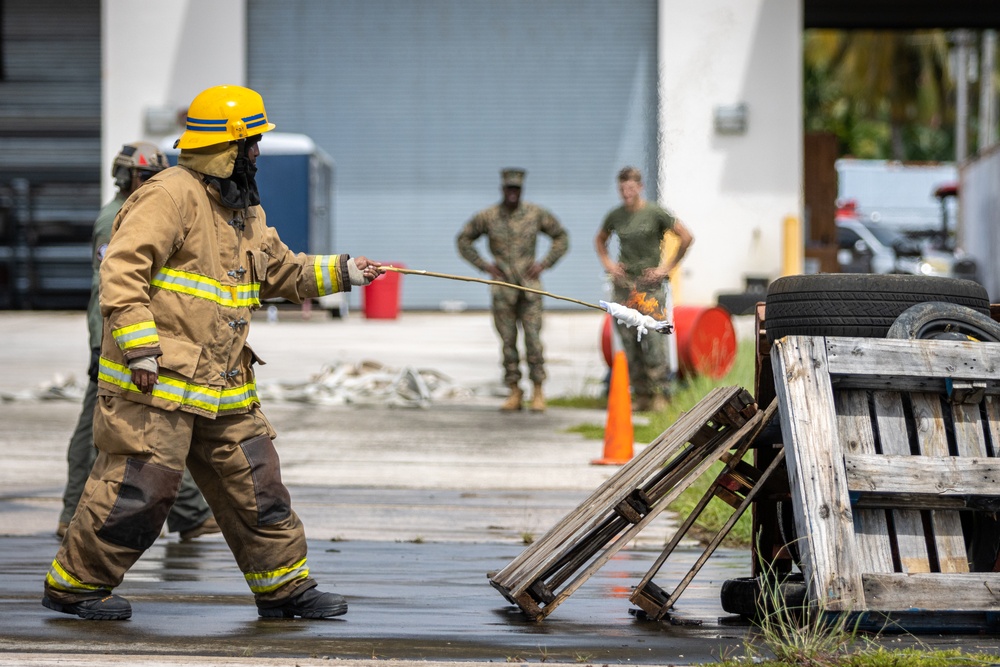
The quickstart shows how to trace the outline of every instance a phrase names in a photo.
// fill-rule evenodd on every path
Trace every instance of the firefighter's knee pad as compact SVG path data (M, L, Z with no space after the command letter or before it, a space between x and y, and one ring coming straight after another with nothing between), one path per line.
M125 470L118 494L111 511L97 534L103 540L123 547L144 551L152 545L159 535L163 524L174 502L183 472L158 465L130 458L126 460Z
M240 443L242 449L250 466L253 483L254 501L257 511L257 526L265 526L275 524L287 518L291 513L291 502L289 493L281 481L279 460L270 437L265 434Z

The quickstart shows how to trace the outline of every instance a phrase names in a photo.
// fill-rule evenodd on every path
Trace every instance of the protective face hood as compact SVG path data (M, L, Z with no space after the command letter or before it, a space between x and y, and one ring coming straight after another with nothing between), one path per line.
M231 177L239 146L237 142L222 144L216 144L200 148L182 149L178 160L178 164L203 174L220 178L226 178Z
M181 150L179 164L205 175L206 181L216 187L220 194L221 202L228 208L243 209L260 204L259 192L255 180L256 168L250 161L247 155L247 140L241 140L236 142L214 145L202 148Z

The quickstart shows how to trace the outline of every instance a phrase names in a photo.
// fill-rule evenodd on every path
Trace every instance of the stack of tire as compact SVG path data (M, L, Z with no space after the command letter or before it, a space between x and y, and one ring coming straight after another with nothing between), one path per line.
M1000 324L991 319L989 297L984 287L973 281L938 277L890 274L817 274L789 276L777 279L769 286L765 304L765 328L770 345L788 335L951 340L1000 342ZM725 581L720 593L723 609L730 613L753 617L769 610L775 594L791 609L804 604L806 597L805 585L800 574L793 574L779 582L764 582L749 577ZM783 511L777 519L785 540L794 545L790 512ZM992 567L997 550L994 543L989 553L981 556L981 567ZM980 526L978 532L997 534L996 526Z

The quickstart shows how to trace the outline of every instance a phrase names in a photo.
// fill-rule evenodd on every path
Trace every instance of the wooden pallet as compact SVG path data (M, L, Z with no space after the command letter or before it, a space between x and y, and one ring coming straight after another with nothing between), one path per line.
M769 482L771 477L784 461L783 450L779 450L766 469L762 471L743 460L753 441L752 434L740 442L732 452L723 452L721 458L725 464L712 483L692 510L630 596L630 601L644 611L648 617L654 620L660 620L672 609L678 599L743 514ZM712 537L703 552L669 594L652 580L694 524L712 499L718 497L734 510L723 525ZM776 412L777 403L773 402L762 414L760 424L767 424Z
M971 558L967 545L977 543L993 556L995 522L986 515L1000 505L1000 344L971 342L789 336L776 342L771 354L802 568L812 605L834 612L991 612L1000 610L1000 574L993 572L993 559Z
M746 440L764 423L752 396L740 387L725 387L715 389L638 454L574 510L499 572L488 575L491 584L509 601L534 620L542 620L667 507L686 488L724 454Z

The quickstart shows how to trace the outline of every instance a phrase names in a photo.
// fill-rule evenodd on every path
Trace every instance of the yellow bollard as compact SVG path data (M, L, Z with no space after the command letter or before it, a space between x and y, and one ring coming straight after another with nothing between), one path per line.
M796 216L788 215L783 219L783 251L782 276L797 275L802 274L804 270L804 236L801 222Z

